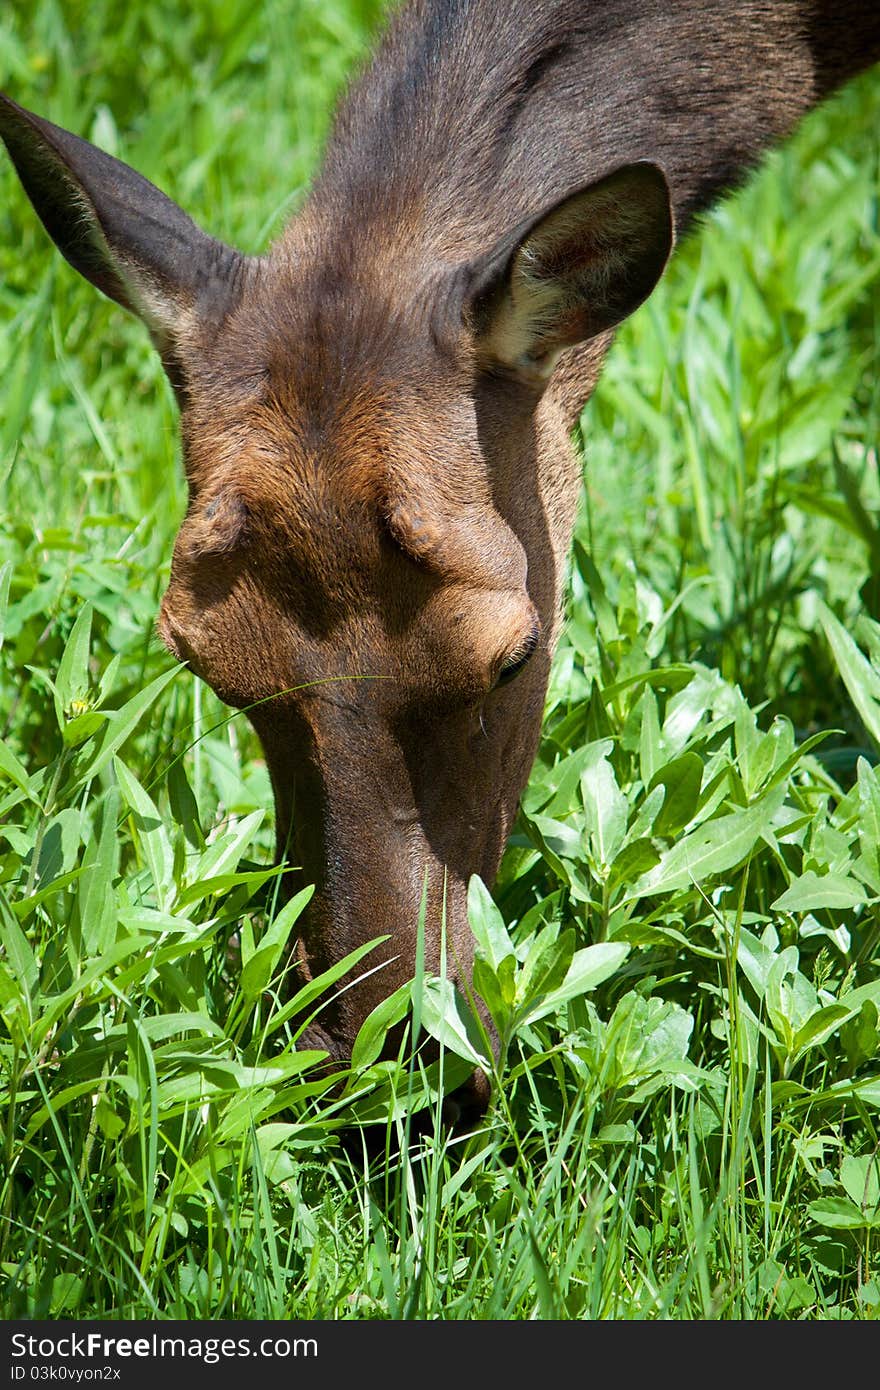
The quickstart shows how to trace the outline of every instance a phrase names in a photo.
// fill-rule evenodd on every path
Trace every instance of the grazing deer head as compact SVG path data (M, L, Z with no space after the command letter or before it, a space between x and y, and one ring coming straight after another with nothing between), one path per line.
M384 968L342 995L309 1038L344 1059L366 1013L413 971L420 903L427 887L427 968L437 969L444 910L450 975L466 984L473 956L464 900L470 874L492 882L535 751L580 477L568 435L574 414L592 389L614 328L652 292L673 246L673 206L683 223L823 93L809 38L789 5L730 5L707 36L701 5L688 1L645 23L629 0L603 7L544 3L409 6L344 107L312 200L266 257L249 258L206 236L174 203L125 165L3 97L0 132L46 229L72 266L147 324L179 398L190 501L176 544L158 629L169 648L231 704L247 710L264 747L276 801L278 850L315 889L298 954L304 975L320 972L363 942L385 933ZM869 60L864 52L839 60L826 87ZM691 65L700 44L716 67ZM754 68L758 39L766 71Z

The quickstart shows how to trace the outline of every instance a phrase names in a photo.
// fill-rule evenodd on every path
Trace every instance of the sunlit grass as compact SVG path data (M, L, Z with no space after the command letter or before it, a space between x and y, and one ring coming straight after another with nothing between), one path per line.
M588 477L572 567L569 618L554 669L540 754L493 901L474 885L475 981L502 1038L492 1110L473 1135L448 1135L438 1124L441 1077L404 1048L399 1064L375 1062L386 1026L403 1019L444 1042L443 1079L451 1084L486 1043L443 984L419 977L364 1028L351 1074L333 1082L295 1040L335 981L288 999L284 946L302 903L278 903L267 774L248 724L171 663L152 632L184 499L172 396L142 329L78 280L51 249L5 161L0 162L0 738L0 1309L7 1316L431 1318L872 1318L880 1302L872 1248L878 1217L880 781L877 423L880 418L877 98L869 77L813 118L746 191L714 213L619 340L582 423ZM379 3L203 4L173 17L153 5L13 0L0 18L0 87L141 168L214 232L252 252L263 249L304 194L335 95L383 8Z

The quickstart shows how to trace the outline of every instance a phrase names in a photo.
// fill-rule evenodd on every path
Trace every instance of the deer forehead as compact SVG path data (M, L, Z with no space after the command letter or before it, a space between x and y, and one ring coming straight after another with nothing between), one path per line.
M526 578L525 555L517 538L495 510L490 479L492 460L485 458L478 433L474 400L458 381L438 378L423 390L385 363L372 375L353 366L339 390L312 391L306 366L273 380L267 373L262 389L240 402L213 391L190 401L184 422L185 454L193 501L185 529L192 554L234 551L238 542L259 543L268 564L273 554L293 559L315 581L355 572L363 582L373 575L381 586L398 550L442 579L489 590L523 589Z
M523 548L487 500L454 506L442 485L433 486L425 472L409 480L388 473L365 488L356 471L291 452L283 455L244 450L236 463L229 460L202 477L176 541L169 606L197 626L208 608L215 623L225 595L234 600L229 616L242 612L241 596L247 593L247 611L268 628L284 624L287 644L332 644L344 651L482 650L489 661L516 641L531 619Z

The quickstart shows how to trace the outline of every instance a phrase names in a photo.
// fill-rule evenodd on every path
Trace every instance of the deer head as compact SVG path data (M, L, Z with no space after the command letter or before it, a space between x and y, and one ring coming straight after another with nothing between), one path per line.
M427 967L437 969L444 906L450 975L467 983L473 956L464 900L470 874L492 882L533 759L559 613L561 585L579 478L569 441L570 407L588 394L615 326L648 295L663 270L674 237L667 185L655 164L621 167L497 234L487 246L457 245L449 226L433 237L405 222L358 239L349 220L314 199L267 256L251 259L208 237L171 201L130 168L3 97L0 131L41 221L73 268L146 323L179 397L189 498L158 623L163 642L227 702L247 711L264 747L276 800L278 852L316 889L299 947L301 972L315 974L367 940L386 934L382 969L342 995L311 1037L342 1059L369 1009L413 972L420 903L427 884Z

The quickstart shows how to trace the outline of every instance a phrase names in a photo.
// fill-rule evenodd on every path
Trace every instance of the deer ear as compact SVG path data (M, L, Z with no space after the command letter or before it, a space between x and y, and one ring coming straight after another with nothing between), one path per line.
M245 257L207 235L172 201L134 170L82 139L29 112L0 93L0 131L24 187L44 225L67 261L96 287L145 321L163 357L176 356L175 349L199 321L219 320L228 309Z
M661 168L647 161L625 166L572 195L516 229L470 269L465 317L475 332L479 359L487 365L501 365L537 382L547 379L561 350L615 327L645 300L659 280L673 246L674 234L669 188Z

